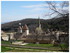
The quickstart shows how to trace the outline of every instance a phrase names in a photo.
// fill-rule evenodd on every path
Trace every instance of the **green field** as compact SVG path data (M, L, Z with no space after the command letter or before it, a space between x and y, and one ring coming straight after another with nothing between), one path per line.
M52 50L40 49L34 49L26 48L22 48L10 47L2 46L2 48L1 52L56 52ZM55 51L58 52L60 51Z
M1 44L11 44L11 42L9 41L1 41Z
M35 49L27 48L23 48L11 47L5 46L1 46L1 51L4 52L46 52L57 51L57 52L65 50L64 49L68 50L68 47L64 44L58 45L60 46L55 46L52 44L34 44L30 43L24 46L38 47L47 48L48 48L48 50L44 49ZM12 44L8 41L3 41L0 43L5 44Z
M24 46L32 46L43 47L53 47L53 44L34 44L30 43L32 44L28 44Z

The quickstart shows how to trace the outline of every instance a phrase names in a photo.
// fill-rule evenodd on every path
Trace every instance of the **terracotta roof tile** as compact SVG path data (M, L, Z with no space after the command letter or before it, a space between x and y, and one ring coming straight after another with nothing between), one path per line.
M26 24L25 24L22 29L24 30L28 30L28 28Z

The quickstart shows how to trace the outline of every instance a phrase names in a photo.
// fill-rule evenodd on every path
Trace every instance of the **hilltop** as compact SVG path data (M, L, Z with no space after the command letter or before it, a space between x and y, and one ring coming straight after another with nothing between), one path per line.
M69 31L69 15L68 13L65 17L61 17L57 18L58 17L54 18L45 20L44 19L40 19L41 25L42 25L42 29L45 31L47 31L48 28L51 29L55 30L56 29L67 32ZM5 23L1 25L1 29L4 31L17 31L17 29L19 25L17 24L22 23L22 27L23 26L26 24L27 24L31 32L32 31L38 26L38 19L22 19L24 20L12 21L14 22Z

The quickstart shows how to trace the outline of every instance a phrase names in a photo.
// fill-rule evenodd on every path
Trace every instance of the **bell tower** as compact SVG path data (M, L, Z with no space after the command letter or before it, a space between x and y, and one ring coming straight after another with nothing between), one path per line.
M22 27L20 22L19 25L18 32L21 33L22 33Z
M43 32L41 27L40 18L38 16L38 27L36 29L36 33L39 35L41 35Z

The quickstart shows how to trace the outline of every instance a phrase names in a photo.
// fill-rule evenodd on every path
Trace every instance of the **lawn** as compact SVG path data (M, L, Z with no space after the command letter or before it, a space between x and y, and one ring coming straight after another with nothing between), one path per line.
M42 47L42 48L48 48L48 50L45 50L45 49L31 49L31 48L15 48L15 47L7 47L7 46L1 46L1 50L2 52L6 52L7 51L7 52L10 51L10 52L42 52L43 51L43 52L48 52L48 51L59 51L59 50L62 50L62 48L64 49L65 47L68 50L68 47L65 44L61 44L61 47L60 47L60 45L59 46L54 46L53 44L32 44L32 43L29 43L29 44L23 46L31 46L31 47ZM1 41L2 44L11 44L9 41ZM63 47L61 48L61 47Z
M29 46L40 47L52 48L58 48L63 47L64 48L68 48L68 45L66 44L60 44L56 46L55 46L52 44L33 44L31 43L24 46Z
M22 48L10 47L2 46L1 50L2 48L1 52L55 52L55 51L50 50L49 50L43 49L45 50L41 49L34 49L26 48ZM56 51L57 53L58 52L60 51Z
M24 46L32 46L43 47L53 47L53 44L34 44L30 43L32 44L28 44Z
M1 41L1 44L11 44L11 42L9 41Z
M1 41L1 44L11 44L11 41ZM23 41L21 40L15 40L18 41ZM13 41L13 40L12 39L12 41Z

